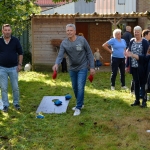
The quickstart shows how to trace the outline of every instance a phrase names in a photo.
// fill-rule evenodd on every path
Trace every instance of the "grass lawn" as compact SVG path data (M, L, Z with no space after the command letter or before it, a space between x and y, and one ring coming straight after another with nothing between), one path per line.
M44 72L45 73L35 72L20 72L19 76L20 98L20 103L22 110L18 112L13 108L11 90L9 82L9 97L10 105L8 113L4 113L0 110L0 150L150 150L150 133L145 132L150 129L150 103L148 100L148 108L132 107L129 105L134 101L134 97L130 95L129 91L121 91L120 86L119 73L116 80L116 91L110 91L110 72L99 72L96 74L92 83L87 80L85 91L85 107L81 112L81 116L73 116L73 112L71 108L75 106L75 98L71 86L70 79L68 73L59 73L56 80L52 80L52 73ZM36 119L36 111L44 95L45 96L61 96L65 94L69 92L72 96L66 113L60 114L42 114L46 117L43 119ZM130 88L131 75L126 73L126 85Z

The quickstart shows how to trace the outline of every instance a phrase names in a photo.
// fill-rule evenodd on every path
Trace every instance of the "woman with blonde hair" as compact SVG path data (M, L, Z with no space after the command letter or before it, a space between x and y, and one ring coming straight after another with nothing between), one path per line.
M125 85L125 58L124 54L126 49L126 43L124 39L121 39L121 30L119 29L115 29L113 32L113 38L112 38L103 44L102 47L106 50L111 54L111 67L112 71L111 76L111 90L115 90L115 82L118 70L119 67L120 72L121 88L122 90L126 90L128 88ZM111 45L111 50L110 48Z

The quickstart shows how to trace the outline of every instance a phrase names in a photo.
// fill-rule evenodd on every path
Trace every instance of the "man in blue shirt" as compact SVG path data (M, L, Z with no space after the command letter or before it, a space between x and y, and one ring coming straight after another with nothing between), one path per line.
M1 38L0 36L0 81L1 93L3 104L3 111L6 112L8 111L9 104L8 97L8 78L9 78L11 83L13 94L13 103L14 107L18 110L20 109L19 102L19 96L18 77L18 73L22 68L23 55L23 51L20 43L18 39L15 37L11 35L12 31L11 26L8 24L4 24L2 27L2 32L3 34Z

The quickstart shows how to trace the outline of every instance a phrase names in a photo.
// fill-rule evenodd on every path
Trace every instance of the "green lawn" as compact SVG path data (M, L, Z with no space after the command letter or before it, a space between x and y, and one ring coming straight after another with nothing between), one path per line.
M8 113L4 113L0 110L0 150L150 150L150 133L145 132L150 129L150 103L148 100L148 108L132 107L130 105L135 99L130 95L129 91L121 91L120 86L119 73L116 80L116 91L110 91L110 72L99 72L95 75L93 83L87 82L85 89L85 107L81 112L81 116L73 116L73 112L71 108L75 106L75 98L72 91L70 79L68 73L59 73L56 80L52 80L52 73L44 72L46 73L34 72L21 72L19 76L20 98L20 102L22 110L18 112L13 108L11 90L9 83L9 93L10 105ZM66 113L62 114L42 114L46 117L43 119L36 119L36 111L44 95L45 96L64 95L69 92L72 96ZM131 75L126 73L126 85L130 88Z

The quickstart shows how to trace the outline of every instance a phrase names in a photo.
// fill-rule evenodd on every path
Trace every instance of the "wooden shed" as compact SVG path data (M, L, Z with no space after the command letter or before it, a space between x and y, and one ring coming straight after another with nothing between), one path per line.
M115 28L119 27L119 25L123 25L123 24L132 26L133 27L137 25L138 18L141 17L145 17L149 18L150 14L150 13L146 11L145 13L137 13L133 12L133 13L120 14L116 12L117 13L109 14L99 14L95 13L91 14L78 14L80 13L72 14L58 14L56 13L52 15L32 15L31 18L32 27L31 31L32 35L32 61L33 69L36 70L48 70L50 71L54 63L58 53L60 41L66 38L66 25L70 23L76 24L76 30L77 34L80 32L82 32L89 43L92 50L94 54L94 50L97 46L100 50L100 52L104 59L103 62L110 62L110 54L102 48L102 44L110 38L112 34L112 29Z

